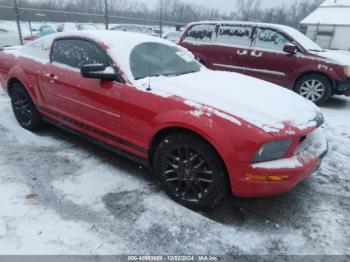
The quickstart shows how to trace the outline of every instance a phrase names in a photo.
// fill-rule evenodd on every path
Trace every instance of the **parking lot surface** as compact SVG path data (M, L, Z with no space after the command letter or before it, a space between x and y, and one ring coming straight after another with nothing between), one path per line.
M326 255L350 254L350 120L350 99L335 96L322 110L326 118L325 130L329 141L329 152L320 170L289 193L278 197L246 200L228 196L218 208L205 212L193 212L171 201L160 189L150 171L136 164L52 127L35 134L21 129L14 118L8 97L0 90L0 194L1 198L0 219L0 254L168 254L208 254L225 255L248 254L269 254Z

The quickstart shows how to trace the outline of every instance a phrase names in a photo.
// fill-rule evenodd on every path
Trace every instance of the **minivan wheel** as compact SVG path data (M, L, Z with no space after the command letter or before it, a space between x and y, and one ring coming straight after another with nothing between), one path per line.
M41 117L34 104L30 96L24 87L19 83L15 83L10 91L11 103L14 114L19 124L24 128L31 131L37 130L43 126L43 123Z
M228 192L228 182L226 169L221 159L213 148L207 142L196 136L184 133L169 136L162 141L155 152L154 163L155 173L159 178L165 192L173 199L177 202L191 209L207 209L216 206L220 201Z
M324 103L330 98L332 91L331 85L328 79L324 76L315 74L311 74L304 77L299 80L296 85L296 92L305 98L313 102L318 105L320 105Z

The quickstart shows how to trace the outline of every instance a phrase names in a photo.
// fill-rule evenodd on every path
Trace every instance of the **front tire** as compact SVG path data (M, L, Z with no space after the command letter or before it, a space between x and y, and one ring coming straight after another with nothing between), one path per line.
M311 74L303 77L297 82L295 90L298 94L311 101L318 105L321 105L325 103L330 97L332 93L332 89L331 84L328 79L324 76L316 74Z
M228 192L228 182L226 169L221 159L213 148L204 140L196 136L184 133L169 136L162 141L155 152L154 163L155 172L160 180L165 192L173 199L177 202L191 209L207 209L216 206L220 201Z
M14 114L19 124L24 128L30 131L34 131L39 129L43 126L43 122L41 118L40 114L37 110L29 94L26 90L23 85L19 83L15 83L10 91L11 103Z

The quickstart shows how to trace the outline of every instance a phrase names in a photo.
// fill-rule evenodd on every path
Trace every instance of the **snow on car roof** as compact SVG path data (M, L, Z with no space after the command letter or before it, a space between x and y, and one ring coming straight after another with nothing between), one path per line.
M75 31L59 33L51 35L54 39L62 37L82 37L86 38L91 39L107 46L107 51L112 58L119 64L127 79L131 81L133 80L133 76L130 67L130 55L132 51L137 45L148 42L159 43L180 48L176 45L168 41L161 38L151 36L144 34L130 32L114 31L90 30L92 31Z
M189 27L193 25L208 24L222 24L243 25L251 25L259 27L264 27L276 29L284 32L291 36L293 38L301 45L306 49L311 50L317 50L321 51L322 49L321 47L306 36L299 31L291 27L283 25L278 24L264 23L255 22L239 21L233 21L227 20L229 21L221 20L209 20L207 21L203 21L191 23L187 26Z

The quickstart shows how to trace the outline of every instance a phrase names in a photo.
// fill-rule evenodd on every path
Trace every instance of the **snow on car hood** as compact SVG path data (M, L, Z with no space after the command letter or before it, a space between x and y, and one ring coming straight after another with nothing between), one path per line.
M239 118L269 133L278 132L286 128L292 131L293 127L302 130L318 125L315 120L317 116L321 115L320 111L314 104L291 91L271 83L236 73L232 73L203 69L199 72L173 77L152 77L151 82L152 92L163 96L178 96L185 100L185 103L196 108L195 114L199 115L203 112L216 114L219 116L227 119L235 124L240 124ZM136 81L136 86L144 86L148 83L147 79Z
M314 54L323 58L330 59L334 61L334 62L343 66L350 66L350 52L347 52L349 53L333 50L326 50L323 52L315 52Z

